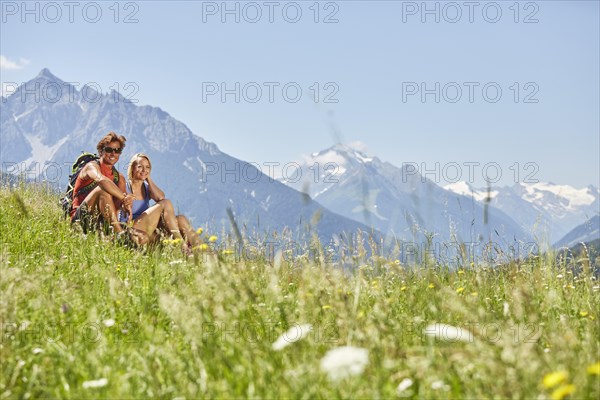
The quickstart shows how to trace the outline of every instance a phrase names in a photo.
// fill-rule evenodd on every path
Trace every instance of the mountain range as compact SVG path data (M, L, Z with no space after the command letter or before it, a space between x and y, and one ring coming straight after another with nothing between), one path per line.
M446 189L465 196L469 196L481 203L488 195L490 199L490 205L503 211L517 221L524 230L533 234L536 239L549 243L556 243L572 229L592 218L600 212L600 189L591 185L581 189L577 189L571 186L540 182L534 183L516 183L511 186L498 187L484 188L475 188L466 182L458 182L444 186Z
M554 248L571 248L581 243L599 242L600 238L600 216L596 215L580 225L574 228L564 236L564 237L554 244Z
M354 147L338 144L307 157L300 165L302 179L283 178L276 180L264 174L252 164L223 153L214 143L207 142L160 108L134 105L117 92L97 93L90 87L76 88L56 77L46 68L34 78L20 87L0 104L0 157L3 172L25 174L30 178L54 182L64 188L67 182L69 166L81 151L95 152L96 142L110 130L128 137L127 145L117 168L125 174L129 157L138 151L148 154L152 161L154 179L174 202L176 208L190 217L195 225L230 230L230 212L240 228L247 233L288 232L296 238L313 231L326 243L341 233L367 232L407 241L503 242L507 244L531 241L533 237L556 241L571 229L598 213L599 189L592 186L581 190L552 184L517 184L512 187L494 188L482 190L461 182L443 187L413 171L384 162ZM44 90L44 96L33 95L37 88Z
M115 92L104 94L85 92L94 88L84 87L79 90L56 77L47 69L43 69L34 79L22 85L0 104L0 118L1 138L0 158L4 173L24 173L30 178L52 180L64 188L68 180L69 166L82 151L95 152L96 143L111 130L127 137L125 150L117 167L125 175L130 156L140 151L149 155L153 166L152 177L172 200L176 208L190 217L195 225L230 230L229 208L240 229L261 234L275 230L280 233L286 229L294 232L296 238L313 229L324 242L342 232L350 234L359 231L371 231L367 226L329 211L314 201L264 174L253 165L223 153L217 146L192 133L188 127L157 107L134 105ZM45 91L43 96L34 96L35 89Z
M532 238L509 216L502 211L478 202L469 197L448 191L406 166L398 167L366 154L359 149L343 144L337 144L329 148L305 158L300 164L305 180L280 179L285 183L309 195L327 208L403 240L421 242L428 237L437 242L457 241L461 242L514 241L528 241Z

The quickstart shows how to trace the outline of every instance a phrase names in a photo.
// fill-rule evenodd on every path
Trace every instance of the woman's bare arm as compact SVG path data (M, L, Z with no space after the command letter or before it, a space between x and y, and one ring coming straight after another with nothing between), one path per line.
M164 193L156 184L151 178L152 177L148 176L147 181L149 186L150 194L151 198L156 202L158 202L164 199L165 198L165 194Z

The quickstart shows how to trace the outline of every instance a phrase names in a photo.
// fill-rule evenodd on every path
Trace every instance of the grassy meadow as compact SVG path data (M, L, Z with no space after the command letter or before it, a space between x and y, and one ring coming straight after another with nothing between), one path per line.
M551 254L499 266L465 265L455 271L431 264L410 266L379 257L355 257L352 270L300 255L289 257L279 252L273 257L238 257L230 251L196 253L194 257L184 256L177 243L146 251L130 250L98 235L75 232L63 218L57 202L58 196L39 187L23 185L0 190L1 257L0 262L0 399L26 398L153 398L176 399L209 398L457 398L600 399L599 311L600 283L592 277L593 267L584 255L568 263L560 262Z

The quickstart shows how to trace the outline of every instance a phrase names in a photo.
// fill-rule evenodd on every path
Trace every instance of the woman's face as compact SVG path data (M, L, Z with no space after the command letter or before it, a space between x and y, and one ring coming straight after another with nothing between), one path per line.
M133 180L143 180L147 179L150 173L150 168L151 170L150 164L146 158L140 157L136 160L134 165L133 172Z

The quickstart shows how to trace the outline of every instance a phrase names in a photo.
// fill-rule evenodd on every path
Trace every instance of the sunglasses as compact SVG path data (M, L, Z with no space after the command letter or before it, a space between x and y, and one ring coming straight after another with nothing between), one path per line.
M109 154L115 153L120 154L121 154L123 149L121 148L114 148L107 146L105 148L104 146L104 151Z

